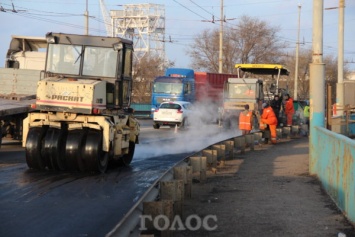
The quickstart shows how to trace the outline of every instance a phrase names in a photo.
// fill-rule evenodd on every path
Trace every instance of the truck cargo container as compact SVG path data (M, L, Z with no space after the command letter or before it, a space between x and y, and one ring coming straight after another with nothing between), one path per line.
M152 114L159 107L160 103L168 101L187 101L199 105L198 108L204 108L204 113L203 120L211 122L218 122L218 108L222 106L223 98L223 87L228 78L237 78L237 75L220 73L200 72L195 72L191 69L179 68L168 68L166 71L165 76L158 77L153 81L152 102Z
M28 112L32 111L30 106L34 101L37 88L37 83L40 77L41 72L45 67L45 60L47 43L45 37L19 36L13 35L5 59L5 68L0 68L0 146L3 137L8 137L17 140L22 140L22 120L26 117Z

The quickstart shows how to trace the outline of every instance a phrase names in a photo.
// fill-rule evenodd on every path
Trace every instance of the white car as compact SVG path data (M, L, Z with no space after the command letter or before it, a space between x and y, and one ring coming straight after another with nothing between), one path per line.
M183 128L187 126L188 122L188 117L191 112L191 104L190 102L182 101L172 101L170 102L164 102L154 111L153 118L153 128L155 129L159 129L161 125L162 126L166 126L175 127L176 125Z

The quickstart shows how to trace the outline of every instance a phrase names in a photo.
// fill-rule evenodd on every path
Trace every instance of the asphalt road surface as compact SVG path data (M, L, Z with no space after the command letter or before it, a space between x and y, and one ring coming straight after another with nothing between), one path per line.
M27 236L103 236L114 227L155 180L159 178L165 171L184 158L205 147L219 140L235 135L234 131L222 131L216 126L207 126L203 129L189 129L182 131L169 128L162 128L156 131L152 128L151 120L143 120L141 126L140 144L136 146L135 155L130 167L110 167L106 174L57 172L49 171L35 171L28 169L25 160L24 150L19 143L4 143L0 150L0 236Z

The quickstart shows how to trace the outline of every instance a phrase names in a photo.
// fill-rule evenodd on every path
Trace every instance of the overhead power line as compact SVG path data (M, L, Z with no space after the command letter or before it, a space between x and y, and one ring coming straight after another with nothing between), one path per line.
M191 2L198 7L207 13L213 16L214 16L214 14L208 11L199 5L194 2L195 1L190 0L190 2Z
M184 8L198 16L204 19L205 20L209 20L203 16L199 14L187 7L180 3L175 0L172 0Z

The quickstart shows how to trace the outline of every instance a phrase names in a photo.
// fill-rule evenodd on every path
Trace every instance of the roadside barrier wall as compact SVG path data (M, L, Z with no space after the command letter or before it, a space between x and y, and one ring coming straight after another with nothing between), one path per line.
M185 158L173 167L167 171L157 180L150 187L125 216L110 232L106 234L106 237L137 236L154 236L155 233L162 237L172 237L175 231L170 228L165 229L161 228L164 224L178 223L181 228L189 228L189 220L180 220L183 211L182 206L185 199L191 198L192 179L201 183L205 182L208 175L216 174L218 168L222 168L229 160L233 160L236 153L244 154L246 152L254 150L254 145L262 146L264 142L263 138L268 138L270 144L270 134L266 131L263 132L257 131L256 132L227 139L208 146L204 149L195 153L194 155ZM294 137L299 137L300 126L292 126L283 128L278 130L279 139ZM205 223L206 218L213 219L213 216L206 216L201 222ZM161 230L155 228L159 226Z
M318 176L319 179L327 192L353 225L355 225L355 141L343 135L335 133L324 128L320 127L315 127L314 131L311 135L310 152L310 174Z

